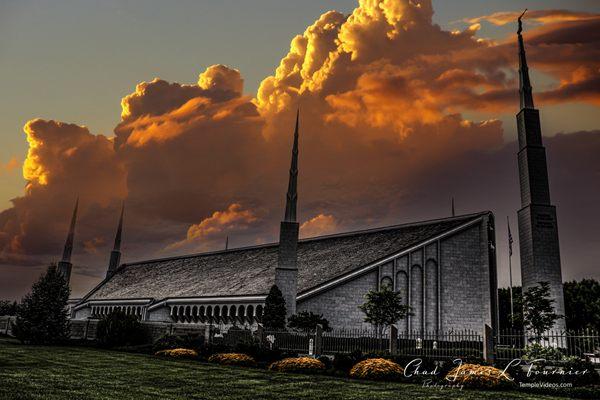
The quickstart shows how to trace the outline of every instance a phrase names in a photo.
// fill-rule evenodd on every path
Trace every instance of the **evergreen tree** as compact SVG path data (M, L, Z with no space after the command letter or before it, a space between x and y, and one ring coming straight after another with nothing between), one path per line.
M279 288L275 285L273 285L270 290L268 296L266 297L262 320L264 327L269 330L284 330L286 323L286 311L285 300Z
M529 288L523 295L523 315L525 328L532 332L534 336L533 339L538 344L544 336L544 333L553 327L555 321L563 316L556 314L553 304L554 300L550 298L550 287L548 282L538 282L538 285Z
M372 290L367 293L366 298L366 302L358 307L365 315L365 321L373 325L380 337L386 328L409 315L410 315L410 307L403 304L400 293L392 291L386 284L379 290Z
M303 311L299 313L294 315L289 318L288 325L290 328L309 331L313 331L316 329L317 325L321 325L324 331L331 331L328 320L324 318L322 314L316 314L312 312Z
M56 266L50 266L47 271L32 287L31 292L24 297L17 311L17 317L13 332L21 342L33 344L56 344L66 341L69 337L69 324L67 308L67 304L70 293L69 287L63 276L57 271Z

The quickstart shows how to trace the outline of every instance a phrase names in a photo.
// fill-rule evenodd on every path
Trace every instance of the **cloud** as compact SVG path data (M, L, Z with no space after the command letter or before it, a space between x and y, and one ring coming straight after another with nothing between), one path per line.
M166 256L177 253L223 248L226 235L235 246L277 241L278 225L283 213L295 111L300 106L299 213L303 237L449 215L449 199L454 196L460 213L492 208L501 217L519 208L514 144L503 141L515 128L503 126L499 119L474 117L479 111L494 115L518 110L515 37L496 42L479 38L477 23L461 31L447 32L433 22L431 1L364 1L348 16L332 11L323 14L301 34L292 38L289 50L271 76L264 78L255 97L243 94L243 80L239 70L216 64L201 72L196 84L184 84L158 79L140 83L122 101L121 120L110 138L90 132L87 127L55 121L31 120L25 128L30 148L22 170L28 182L24 195L13 200L13 206L0 213L0 264L41 265L59 256L75 197L81 195L81 211L76 233L74 263L87 266L81 275L74 270L74 292L81 293L97 283L89 276L101 276L106 267L122 200L126 200L123 251L124 261ZM535 87L537 104L584 102L597 105L597 90L599 38L588 29L598 23L594 18L540 25L525 32L531 69L549 75L555 82ZM552 181L561 199L572 181L551 169L563 167L591 183L596 178L590 154L595 154L598 132L563 135L548 140ZM579 245L567 238L565 253L589 266L594 254L581 256L569 250ZM597 191L588 184L578 190L582 197L597 198ZM594 208L587 205L576 208L581 214ZM564 224L567 233L574 223L568 221ZM580 213L569 218L581 222ZM576 139L587 145L577 147Z
M11 173L17 169L21 164L18 160L17 157L13 156L6 163L0 164L0 174L7 173Z
M191 225L188 229L186 238L169 246L169 249L176 249L184 247L190 248L190 244L199 247L207 247L205 242L215 238L222 238L223 234L238 232L247 229L253 224L257 222L258 218L252 210L244 209L240 203L232 203L226 210L220 211L215 211L211 216L204 219L199 223Z
M536 23L545 24L558 22L581 21L598 18L598 14L593 13L567 10L559 10L554 9L550 10L528 10L523 19ZM485 21L499 26L516 23L517 19L522 13L524 11L507 11L503 12L497 12L487 15L471 18L464 19L465 22L472 24L479 23Z
M338 229L338 224L334 216L329 214L320 214L301 224L300 229L300 237L313 237L335 233Z

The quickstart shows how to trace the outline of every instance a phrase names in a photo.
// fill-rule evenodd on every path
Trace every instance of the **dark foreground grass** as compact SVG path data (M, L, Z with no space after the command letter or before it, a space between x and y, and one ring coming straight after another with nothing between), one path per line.
M153 356L109 351L80 347L62 347L24 346L5 339L0 339L0 399L212 399L361 399L481 399L550 399L554 398L511 392L501 392L462 390L443 390L427 388L414 384L367 382L322 376L275 373L262 370L236 367L223 367L194 361L161 359Z

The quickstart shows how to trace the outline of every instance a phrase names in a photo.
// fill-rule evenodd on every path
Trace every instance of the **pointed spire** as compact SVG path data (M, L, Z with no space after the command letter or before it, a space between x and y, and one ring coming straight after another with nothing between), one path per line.
M119 220L118 224L118 228L116 234L114 244L113 251L120 251L122 236L123 219L124 213L124 203L123 201Z
M123 201L117 230L115 237L114 246L112 251L110 255L109 264L106 276L109 277L116 272L119 266L121 257L121 252L120 250L122 238L123 221L124 213L124 203Z
M289 222L296 222L297 200L297 187L298 165L298 152L299 118L299 107L297 112L292 153L288 190L286 198L286 205L284 221Z
M521 109L526 108L534 108L532 89L530 82L529 73L527 64L523 38L521 34L522 30L522 18L527 10L526 8L525 11L518 18L518 28L517 32L518 36L519 54L519 75L520 85L519 89L520 99L520 105Z
M77 198L71 220L69 232L65 244L62 258L62 262L70 263L73 247L74 238L74 234L77 216L78 208L79 196Z
M454 218L455 214L455 206L454 197L452 197L452 206L451 204L452 211L452 215Z
M226 237L225 249L227 252L229 245L229 238L227 235Z

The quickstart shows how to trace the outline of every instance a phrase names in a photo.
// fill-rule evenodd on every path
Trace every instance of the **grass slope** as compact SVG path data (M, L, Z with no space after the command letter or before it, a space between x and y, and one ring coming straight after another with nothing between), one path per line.
M23 346L7 340L0 339L0 399L256 399L396 399L518 399L551 398L512 392L492 392L465 390L438 390L411 384L379 383L328 377L275 373L254 369L217 366L193 361L160 359L152 356L74 347Z

